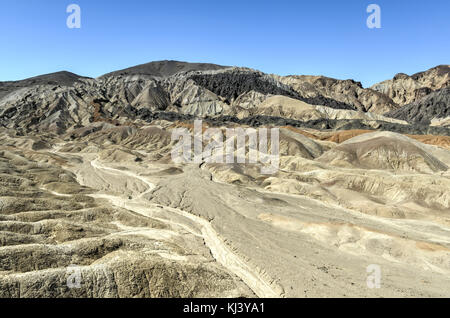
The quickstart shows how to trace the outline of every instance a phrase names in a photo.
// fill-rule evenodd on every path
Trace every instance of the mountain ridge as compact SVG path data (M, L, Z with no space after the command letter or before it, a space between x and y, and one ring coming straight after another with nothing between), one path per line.
M388 95L374 88L363 88L360 82L353 80L340 80L322 76L297 75L293 76L281 76L241 67L231 67L205 63L192 63L164 60L140 65L106 74L97 78L89 78L65 71L47 74L15 82L0 82L0 124L7 128L48 129L61 132L74 127L83 126L98 120L117 122L130 120L127 114L145 114L146 118L156 118L158 112L172 113L203 118L232 116L240 119L267 116L298 120L304 122L311 120L362 120L352 128L376 127L380 121L403 125L408 121L416 122L413 117L401 115L403 106L393 101ZM448 73L445 65L414 74L413 78L405 74L396 76L392 83L396 85L401 81L416 81L429 85L406 92L410 95L421 92L423 98L435 91L431 88L446 86ZM427 124L448 114L448 90L443 90L438 98L429 98L425 106L419 107L421 112L420 123ZM384 88L389 87L391 82L384 83ZM411 133L423 130L414 128ZM447 125L445 119L441 121L443 126ZM428 107L434 111L426 111Z

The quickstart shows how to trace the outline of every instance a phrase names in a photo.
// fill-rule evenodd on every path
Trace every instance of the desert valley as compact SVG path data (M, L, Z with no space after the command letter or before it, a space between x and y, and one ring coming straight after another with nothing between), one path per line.
M91 79L64 71L13 82L0 82L0 297L420 297L450 297L450 65L442 65L413 75L401 74L366 89L358 81L306 75L278 76L247 68L171 61L159 61L133 67ZM194 120L201 120L200 132L212 128L219 132L233 145L233 163L212 161L173 162L171 154L178 141L173 138L174 130L182 128L194 135ZM278 129L279 165L272 174L261 174L262 162L250 162L246 149L250 140L235 144L235 137L227 138L225 131L232 128ZM381 268L381 288L369 288L367 267L374 264ZM79 271L78 286L69 286L69 277ZM274 140L269 138L268 151L274 147Z

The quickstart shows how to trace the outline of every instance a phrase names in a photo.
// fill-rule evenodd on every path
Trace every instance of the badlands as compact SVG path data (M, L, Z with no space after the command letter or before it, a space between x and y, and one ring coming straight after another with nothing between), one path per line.
M403 73L367 89L353 80L340 80L319 76L277 76L246 68L168 61L159 61L111 73L93 79L66 72L54 73L15 82L0 82L0 297L22 298L37 297L420 297L450 297L450 65L444 65L410 76ZM202 119L204 129L213 128L224 131L228 128L279 128L279 170L272 174L261 174L261 163L175 163L170 155L178 141L172 138L173 130L183 128L193 132L195 119ZM372 264L380 268L379 288L370 288L367 270ZM69 283L74 272L79 274L76 287Z

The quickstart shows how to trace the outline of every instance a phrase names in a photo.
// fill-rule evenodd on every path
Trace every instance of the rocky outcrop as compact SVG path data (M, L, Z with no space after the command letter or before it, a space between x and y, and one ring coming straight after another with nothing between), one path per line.
M364 89L360 83L352 80L339 80L322 76L288 76L280 78L282 82L290 86L303 97L308 98L310 104L320 105L343 109L350 109L381 114L398 108L398 106L387 96L371 89ZM326 100L333 100L338 103L347 105L349 107L337 107Z
M403 73L397 74L393 79L381 82L374 85L371 88L389 97L396 103L400 105L406 105L418 100L434 91L450 86L450 65L441 65L423 72L417 73L411 76Z
M386 116L407 121L413 123L420 123L429 125L434 121L438 121L450 117L450 86L436 91L435 91L426 96L400 108L400 109L387 113Z

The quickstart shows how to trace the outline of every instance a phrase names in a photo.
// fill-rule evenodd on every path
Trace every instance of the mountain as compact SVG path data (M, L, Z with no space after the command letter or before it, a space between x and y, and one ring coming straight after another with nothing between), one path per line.
M0 82L0 126L22 131L45 130L61 133L96 122L105 122L117 124L138 120L150 121L157 118L176 119L195 117L212 118L234 118L233 121L262 122L273 122L291 120L304 123L308 126L327 125L331 127L349 126L353 129L365 129L369 127L390 127L397 132L447 134L446 130L432 127L405 126L412 116L402 115L407 109L399 106L388 96L374 89L364 89L360 83L353 80L341 80L320 76L278 76L243 67L228 67L211 64L170 61L158 61L110 73L93 79L66 72L53 73L15 82ZM429 71L416 74L410 78L435 88L445 84L446 68L438 67ZM445 110L428 113L444 116L448 105L444 97L435 98L433 94L425 103L427 108L434 107ZM422 114L425 106L420 106ZM436 93L440 96L445 93Z
M450 65L440 65L426 71L417 73L410 76L406 74L402 73L397 74L393 79L384 81L373 85L371 88L387 96L399 105L404 105L409 104L429 94L434 91L450 86Z
M322 76L288 76L281 79L282 82L288 84L296 91L303 96L313 97L322 96L350 106L352 109L365 112L372 112L377 114L381 114L398 108L399 106L384 94L372 89L364 89L360 83L353 80L340 80Z
M16 85L15 90L0 100L0 124L8 128L41 129L62 132L72 127L85 125L94 121L111 121L119 119L128 120L123 116L125 109L141 112L169 112L200 117L234 115L240 113L242 109L255 110L267 98L274 95L285 96L309 103L327 105L338 108L352 109L352 107L322 96L303 97L288 85L284 84L276 77L246 68L228 68L203 64L191 64L170 61L168 62L157 62L132 68L125 72L114 73L94 79L82 79L77 77L65 82L71 86L61 86L58 82L27 80L20 82L33 84L28 86ZM200 71L200 69L217 68L214 70Z
M193 71L198 71L219 70L224 69L229 67L224 66L206 63L192 63L169 60L165 60L163 61L156 61L144 64L139 65L121 70L115 71L104 75L100 77L136 75L145 75L157 77L169 77L178 73Z
M420 123L427 124L443 122L447 120L447 125L449 125L448 120L450 116L450 87L446 87L433 92L401 108L386 114L386 116L407 121L413 123Z
M81 79L86 78L70 72L64 71L60 71L62 72L57 72L38 76L22 80L16 81L0 82L0 99L17 89L24 88L37 85L70 86L77 82Z

